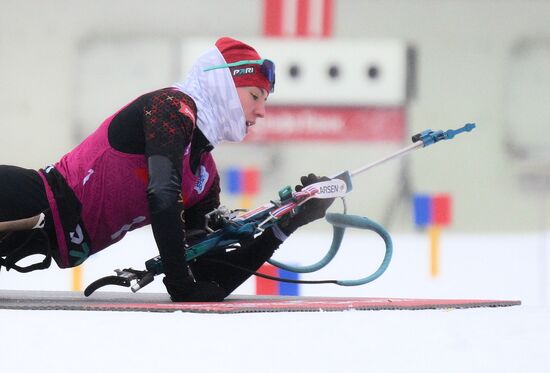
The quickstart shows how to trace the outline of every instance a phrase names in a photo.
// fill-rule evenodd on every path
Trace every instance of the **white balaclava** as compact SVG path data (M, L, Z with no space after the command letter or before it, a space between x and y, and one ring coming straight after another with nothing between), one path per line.
M214 147L223 141L239 142L243 140L246 134L246 120L236 88L235 84L229 69L215 69L204 72L206 68L227 63L218 49L214 46L200 56L183 82L176 83L174 87L191 97L197 105L197 126Z

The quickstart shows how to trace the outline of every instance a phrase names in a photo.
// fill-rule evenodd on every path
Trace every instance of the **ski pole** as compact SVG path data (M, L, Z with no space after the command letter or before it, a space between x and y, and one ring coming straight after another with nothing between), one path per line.
M354 176L402 155L409 153L411 151L421 147L426 147L443 140L451 140L457 135L463 132L470 132L477 126L473 123L468 123L461 128L454 130L450 129L446 131L439 130L435 131L429 129L417 134L412 137L413 144L410 145L388 156L379 160L366 165L350 172L350 176Z

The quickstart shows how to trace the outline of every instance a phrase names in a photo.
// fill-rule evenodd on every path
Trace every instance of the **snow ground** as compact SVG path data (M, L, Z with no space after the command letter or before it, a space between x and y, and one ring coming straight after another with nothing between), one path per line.
M59 311L0 311L0 364L2 372L168 372L177 371L186 372L369 372L548 372L550 365L550 312L547 308L516 306L517 307L456 310L403 311L358 311L310 313L214 314Z
M173 372L423 372L550 372L550 257L547 253L549 235L526 234L510 235L455 235L443 233L441 245L441 274L436 278L430 277L427 235L394 235L394 258L387 272L373 283L359 287L345 288L330 285L303 287L302 295L415 298L446 298L522 300L523 306L461 310L399 311L353 311L329 313L277 313L224 315L214 314L57 311L16 311L0 310L0 372ZM307 278L356 278L371 273L379 264L383 253L379 238L350 232L333 264ZM126 266L142 268L144 261L156 253L150 232L138 230L113 248L89 259L84 270L84 284L111 273L114 268ZM70 290L70 271L52 270L26 274L0 272L0 287L4 289ZM331 235L297 235L276 253L277 259L302 264L310 264L322 257ZM238 289L237 294L254 294L253 282L249 282ZM162 282L157 280L146 291L163 291Z

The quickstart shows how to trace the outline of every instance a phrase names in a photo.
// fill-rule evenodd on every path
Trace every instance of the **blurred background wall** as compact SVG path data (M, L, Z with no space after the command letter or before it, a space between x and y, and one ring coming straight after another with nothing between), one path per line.
M448 144L440 145L418 152L408 159L408 180L412 192L449 193L453 200L453 230L460 232L544 232L548 228L549 154L547 130L550 120L550 1L522 0L355 0L333 0L332 40L399 39L411 44L416 50L416 93L407 106L407 133L411 135L427 128L438 129L456 128L467 122L477 122L476 132ZM185 76L178 61L180 40L197 37L210 38L213 43L220 36L229 35L245 40L260 38L263 33L263 1L159 0L152 2L138 1L0 0L0 163L37 168L56 161L89 133L89 123L96 124L141 93L170 85ZM345 168L353 168L386 155L388 149L367 144L332 145L330 162L318 158L328 148L323 144L305 142L286 146L279 144L275 149L280 167L262 178L262 192L252 204L262 203L284 185L293 183L300 174L311 171L329 173ZM394 232L413 229L409 199L394 205L391 199L403 181L396 162L366 175L350 198L353 211L386 222ZM215 151L249 159L251 152L240 153L229 145ZM260 145L250 145L256 155L267 149ZM232 208L239 202L228 197ZM86 74L91 69L103 77ZM254 44L261 53L263 45Z
M413 50L411 89L401 108L405 117L404 134L396 141L290 141L223 144L214 151L224 183L223 202L230 208L259 205L275 197L280 187L297 182L299 176L310 171L329 175L345 169L353 169L385 156L409 143L410 136L423 130L457 128L470 121L478 124L475 132L415 153L407 158L378 167L354 180L355 189L348 198L350 212L367 216L385 225L395 238L394 258L388 272L371 286L350 289L305 287L302 294L431 297L479 297L521 299L527 304L547 305L550 294L548 221L550 181L550 157L547 131L550 119L550 0L255 0L225 1L217 0L97 1L65 0L0 0L0 163L38 168L57 161L112 113L142 93L171 85L185 76L187 66L182 60L194 58L185 46L187 42L199 39L211 46L219 36L232 36L252 43L264 57L278 56L278 87L270 102L273 108L291 83L287 62L296 58L290 44L300 42L310 48L300 62L305 66L313 60L333 58L345 67L359 60L364 47L398 42ZM91 257L83 278L79 271L38 271L30 275L2 274L3 288L66 289L68 282L74 291L118 267L142 267L143 261L157 253L149 230L134 231L116 247ZM289 45L272 51L266 26L271 14L265 7L278 4L330 6L330 30L324 35L291 36L284 26L282 34ZM313 274L308 278L355 278L377 267L381 250L378 238L353 232L344 244L345 252L328 272ZM451 223L441 234L441 252L433 231L415 229L412 199L415 194L446 195L452 200ZM300 264L311 264L331 238L326 223L318 222L299 232L277 252L276 258ZM233 166L242 171L251 165L259 170L260 188L252 197L230 193L226 171ZM344 95L356 104L374 105L361 91L350 87ZM311 94L319 95L330 82L326 76L310 85ZM357 45L357 53L342 54L340 47ZM326 102L343 97L326 88ZM239 292L254 293L253 278ZM159 280L150 290L164 291ZM328 47L314 47L321 42L333 43ZM298 17L295 11L282 17Z

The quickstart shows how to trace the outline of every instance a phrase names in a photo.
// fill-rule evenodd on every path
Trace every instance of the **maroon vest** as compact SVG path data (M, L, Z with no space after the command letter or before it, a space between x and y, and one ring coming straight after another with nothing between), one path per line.
M78 146L54 165L64 178L82 205L81 219L90 238L90 254L95 253L122 239L128 231L150 224L149 206L146 191L148 182L147 163L144 155L126 154L113 149L108 142L108 127L115 114L105 120L99 128ZM205 198L214 181L217 171L212 155L208 152L202 154L196 173L191 172L190 161L190 144L184 152L182 175L182 194L184 208L188 208ZM54 218L58 239L60 266L65 267L69 265L67 247L53 195L46 183L48 197ZM78 231L71 239L78 239Z

